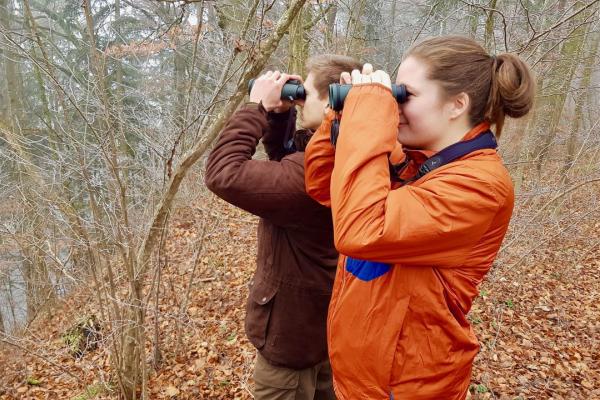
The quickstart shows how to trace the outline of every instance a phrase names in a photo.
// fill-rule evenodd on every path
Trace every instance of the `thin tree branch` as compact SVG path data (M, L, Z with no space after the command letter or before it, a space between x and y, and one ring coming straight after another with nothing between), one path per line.
M556 23L544 31L540 33L534 33L528 40L525 44L521 46L517 53L517 54L521 54L530 44L539 38L546 35L555 29L559 27L570 20L593 6L599 2L600 0L593 0L592 2L575 12L561 20Z

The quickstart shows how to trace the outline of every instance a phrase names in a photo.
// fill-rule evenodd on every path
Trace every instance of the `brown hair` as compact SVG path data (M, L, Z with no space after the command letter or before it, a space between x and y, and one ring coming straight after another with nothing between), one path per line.
M307 75L312 72L314 77L314 85L318 92L319 98L323 99L327 97L329 93L329 85L332 83L338 83L342 72L350 72L355 69L361 69L362 65L359 61L351 57L341 55L329 54L323 54L310 57L306 64Z
M495 56L489 55L485 49L472 39L453 35L427 39L413 46L408 52L406 57L414 57L429 65L428 78L438 81L447 96L453 96L463 92L469 96L470 100L469 118L472 125L487 121L496 126L496 136L500 136L504 123L505 116L516 118L526 115L532 107L535 93L535 80L527 64L516 55L505 53Z

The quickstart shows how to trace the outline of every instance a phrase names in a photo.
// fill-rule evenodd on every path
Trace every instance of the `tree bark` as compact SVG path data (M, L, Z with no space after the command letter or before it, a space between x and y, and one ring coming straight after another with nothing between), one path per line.
M538 114L539 118L537 122L536 127L543 135L535 150L534 156L536 160L536 166L538 175L542 169L552 143L555 139L565 106L566 100L572 85L575 72L580 65L580 56L586 32L589 26L583 24L587 14L582 13L571 21L573 29L571 34L563 44L559 53L559 58L556 65L552 68L548 81L549 85L547 89L553 93L546 93L545 101L542 102L542 106L547 111Z
M583 116L583 109L589 97L584 94L590 91L590 86L594 67L597 63L598 50L600 46L600 36L596 33L589 32L587 36L590 48L582 68L582 72L583 76L578 86L583 89L574 96L575 106L569 135L564 163L561 170L562 182L566 184L569 180L568 172L573 168L576 161L577 137L578 139L581 123Z
M312 18L311 7L304 7L299 13L290 26L289 43L289 58L287 72L305 76L305 64L308 56L310 40L304 27L306 23L311 21Z
M494 11L488 10L487 13L488 13L486 21L485 30L485 34L484 38L485 48L489 51L493 51L495 45L494 28ZM496 9L497 0L491 0L488 7L491 9Z

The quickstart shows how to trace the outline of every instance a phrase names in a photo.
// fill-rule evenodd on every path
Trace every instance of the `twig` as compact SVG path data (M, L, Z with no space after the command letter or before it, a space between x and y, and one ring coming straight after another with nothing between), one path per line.
M523 52L532 42L545 35L551 32L552 30L557 28L563 24L599 2L600 0L595 0L590 3L579 10L559 21L544 31L538 34L534 33L530 39L523 45L521 47L517 52L519 54Z
M523 4L522 0L519 0L519 2L525 13L526 18L529 26L534 34L536 33L536 30L533 25L530 19L529 15L529 11L527 7Z
M504 14L500 11L494 8L487 7L467 2L468 1L461 0L462 3L466 5L486 11L494 12L500 14L501 17L503 22L504 40L505 51L508 52L507 33L507 27L506 18Z

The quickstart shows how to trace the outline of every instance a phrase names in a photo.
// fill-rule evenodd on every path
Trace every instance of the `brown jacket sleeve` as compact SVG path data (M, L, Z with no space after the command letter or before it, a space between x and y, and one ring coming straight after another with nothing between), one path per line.
M271 160L265 161L252 159L259 141L268 130L269 123L267 115L259 105L249 104L237 111L228 121L208 159L205 180L207 187L218 196L226 201L251 213L281 226L290 226L301 225L305 216L303 210L314 206L313 200L306 194L304 186L304 170L303 163L304 153L300 152L283 157L280 161ZM268 150L276 160L280 151L279 145L271 144Z

